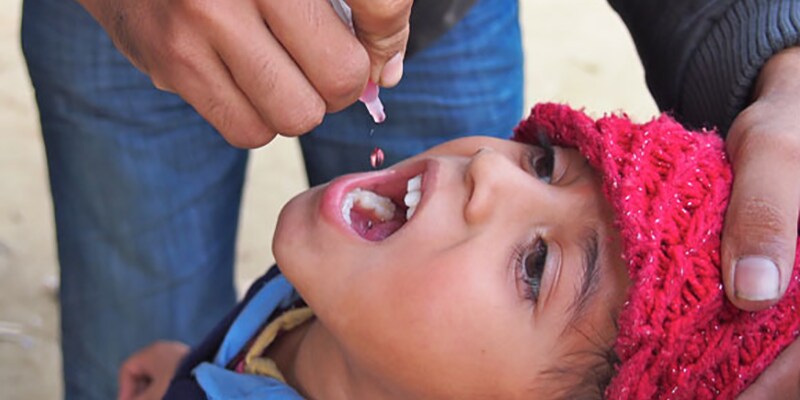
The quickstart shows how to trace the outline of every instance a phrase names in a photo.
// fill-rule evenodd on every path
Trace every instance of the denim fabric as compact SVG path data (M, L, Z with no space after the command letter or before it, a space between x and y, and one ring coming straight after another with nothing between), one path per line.
M61 275L62 343L66 399L114 399L118 366L130 353L156 339L177 339L194 345L235 304L232 274L237 223L247 152L232 148L179 97L159 91L116 50L103 30L74 0L25 0L23 6L22 43L39 108L54 204ZM311 183L319 183L345 172L369 169L368 154L375 145L385 149L387 165L446 140L466 134L489 134L507 137L520 118L522 106L522 60L516 0L482 0L451 31L406 62L404 79L397 88L381 92L389 118L383 125L374 126L361 103L328 117L322 126L301 140Z

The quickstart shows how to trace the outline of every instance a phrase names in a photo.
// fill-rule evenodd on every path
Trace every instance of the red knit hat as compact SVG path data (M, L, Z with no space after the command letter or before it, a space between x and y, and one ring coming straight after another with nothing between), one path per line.
M689 132L666 114L645 124L635 124L624 115L609 115L595 121L582 112L558 104L541 104L534 107L530 116L515 129L514 139L526 142L537 142L538 133L545 133L554 144L577 148L602 175L603 189L616 214L615 223L621 234L623 257L628 266L631 283L627 299L620 314L615 350L621 361L606 392L608 399L731 399L744 390L800 333L800 319L796 308L800 299L797 263L786 295L778 304L764 311L755 313L740 311L728 301L723 290L719 251L723 220L730 192L732 173L724 151L723 141L712 131Z

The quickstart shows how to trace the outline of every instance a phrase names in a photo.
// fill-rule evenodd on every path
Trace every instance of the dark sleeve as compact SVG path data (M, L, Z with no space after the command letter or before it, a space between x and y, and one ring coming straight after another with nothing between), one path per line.
M632 35L645 69L648 87L662 110L671 111L683 122L695 127L704 126L717 126L724 135L737 114L748 104L754 82L761 68L768 58L783 49L800 44L800 0L608 0L622 18Z
M205 393L190 374L201 363L207 361L211 363L229 328L244 306L264 285L279 274L278 268L273 266L268 272L251 285L244 298L205 338L200 344L192 348L190 352L181 362L163 399L175 400L206 399Z

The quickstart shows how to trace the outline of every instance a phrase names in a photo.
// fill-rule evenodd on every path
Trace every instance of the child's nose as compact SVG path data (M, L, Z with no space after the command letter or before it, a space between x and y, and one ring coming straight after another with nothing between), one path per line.
M467 168L466 177L467 183L470 190L470 195L464 211L465 218L470 224L480 223L488 220L496 209L503 207L507 201L513 199L515 189L521 182L517 181L518 175L512 170L520 168L506 156L489 147L481 147L471 157Z

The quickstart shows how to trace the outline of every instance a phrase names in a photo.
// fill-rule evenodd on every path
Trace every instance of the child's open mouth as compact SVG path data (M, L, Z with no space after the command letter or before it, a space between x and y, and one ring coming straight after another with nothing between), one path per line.
M413 217L421 198L423 174L419 174L410 179L391 179L387 181L377 183L369 188L356 188L348 192L343 199L341 211L344 219L354 231L364 238L371 241L382 241L397 231L409 220Z

